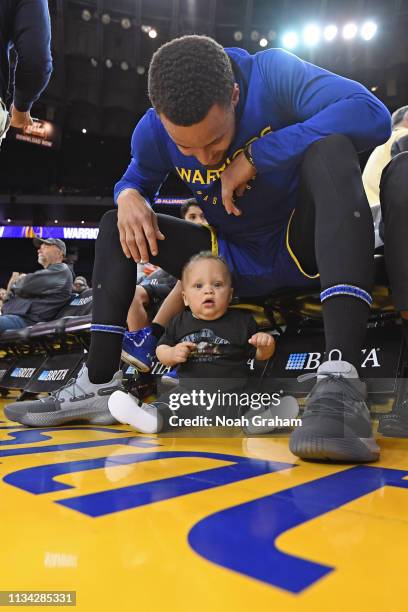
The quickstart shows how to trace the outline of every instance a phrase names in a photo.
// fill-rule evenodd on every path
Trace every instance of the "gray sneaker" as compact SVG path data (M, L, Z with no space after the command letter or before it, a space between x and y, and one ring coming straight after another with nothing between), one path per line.
M109 425L117 423L109 411L108 402L110 395L121 388L123 374L121 370L115 373L111 381L101 384L94 384L89 381L87 366L84 366L76 378L68 381L66 385L54 392L50 396L33 401L18 402L8 405L3 411L9 420L18 422L26 426L35 427L53 427L76 421L97 425Z
M338 461L355 463L376 461L379 457L379 448L373 435L370 418L370 414L366 402L366 386L359 378L356 370L352 364L344 361L326 361L319 367L316 374L300 376L298 380L303 380L312 376L317 376L317 382L308 396L306 402L306 409L303 415L302 424L291 434L289 447L293 454L304 459L323 461Z
M293 429L289 423L299 415L299 406L297 400L291 396L286 396L282 398L277 406L270 406L265 410L261 412L254 410L250 411L244 415L247 421L243 427L244 433L248 436L265 434L279 432L289 428Z

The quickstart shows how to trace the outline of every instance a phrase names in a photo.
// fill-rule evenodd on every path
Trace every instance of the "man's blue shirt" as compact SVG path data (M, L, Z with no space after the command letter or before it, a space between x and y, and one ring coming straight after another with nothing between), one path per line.
M264 245L262 251L271 263L277 250L282 247L282 233L297 202L298 195L300 162L307 148L314 142L331 134L342 134L350 138L359 152L386 142L391 132L390 115L385 106L361 84L334 74L300 59L291 53L278 49L271 49L251 55L242 49L230 48L225 50L231 59L235 77L240 89L240 96L236 111L236 128L226 163L217 170L209 170L193 157L183 155L168 135L155 111L149 108L134 130L131 146L132 160L122 179L115 185L115 202L121 190L135 188L148 199L154 195L170 171L175 169L197 199L208 221L217 231L220 240L239 248L245 247L250 259L259 257L259 243ZM251 188L236 202L242 211L241 217L227 215L221 201L220 173L250 140L257 173Z

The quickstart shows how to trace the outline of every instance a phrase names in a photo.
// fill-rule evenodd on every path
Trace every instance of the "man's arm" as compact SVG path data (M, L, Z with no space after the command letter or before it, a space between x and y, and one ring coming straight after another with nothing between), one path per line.
M334 74L301 60L292 54L281 50L270 50L258 54L259 67L270 90L271 98L277 102L293 125L268 134L252 144L252 156L257 170L260 174L276 167L282 167L300 159L312 143L331 134L342 134L350 138L358 151L363 150L380 145L390 137L391 131L390 114L384 105L364 87L359 83Z
M126 257L131 257L137 262L141 261L148 262L150 257L149 250L154 256L158 253L157 241L165 238L159 230L156 217L146 199L154 195L172 168L172 163L165 149L163 142L165 136L164 129L154 111L150 109L136 126L132 138L132 160L122 179L115 185L114 197L118 207L118 226L122 248Z
M38 98L47 85L52 71L52 61L50 47L51 36L50 19L47 0L16 0L16 8L14 24L13 43L18 55L18 60L15 75L15 88L13 108L20 114L28 115L32 105Z
M136 126L131 139L131 151L132 159L126 171L122 177L116 184L114 188L114 200L118 204L118 198L123 191L129 189L135 190L146 199L152 198L158 190L172 168L172 164L161 141L163 134L163 128L153 109L149 109Z
M57 293L65 286L67 277L65 266L56 264L46 269L40 270L25 276L17 281L13 288L16 295L26 298L35 297L41 295L48 295Z

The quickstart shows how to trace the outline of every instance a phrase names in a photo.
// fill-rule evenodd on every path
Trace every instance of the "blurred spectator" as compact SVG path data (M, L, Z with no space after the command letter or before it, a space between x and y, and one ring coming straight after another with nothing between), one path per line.
M52 61L50 48L51 34L50 19L47 0L0 0L0 143L10 125L19 128L23 128L33 123L30 112L32 105L38 98L48 83L52 70ZM10 70L9 57L11 47L14 47L18 57L15 73ZM9 116L5 103L12 102ZM12 99L11 91L14 87L14 95Z
M195 198L190 198L183 203L180 208L180 214L181 218L187 221L197 224L206 224L207 222L205 218L204 213L200 206Z
M2 311L3 302L5 301L7 294L7 289L3 288L0 288L0 315Z
M82 276L77 276L74 281L72 287L74 292L78 294L82 294L81 293L89 288L86 278Z
M391 160L396 155L404 151L408 151L408 106L403 106L395 111L392 115L392 134L388 141L374 149L369 158L364 169L363 176L363 183L370 206L374 206L380 203L380 181L383 169Z
M62 240L51 238L46 239L34 238L34 244L38 249L38 262L45 268L30 274L21 274L14 272L9 283L9 289L7 298L3 305L2 312L0 316L0 331L22 328L41 321L47 321L53 319L61 308L68 302L72 293L72 273L63 260L66 253L66 245Z

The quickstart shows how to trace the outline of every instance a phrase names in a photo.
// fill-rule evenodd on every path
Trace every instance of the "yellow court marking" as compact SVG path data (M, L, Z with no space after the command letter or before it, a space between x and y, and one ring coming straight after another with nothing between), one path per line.
M339 611L363 609L379 612L387 608L400 610L405 597L405 552L408 548L408 441L379 439L383 450L381 461L373 466L329 465L300 462L289 452L286 437L234 438L160 438L137 435L125 426L61 428L42 433L49 439L35 441L36 430L21 428L0 416L0 452L2 545L0 552L1 590L76 590L79 612L146 609L174 612L237 610Z

